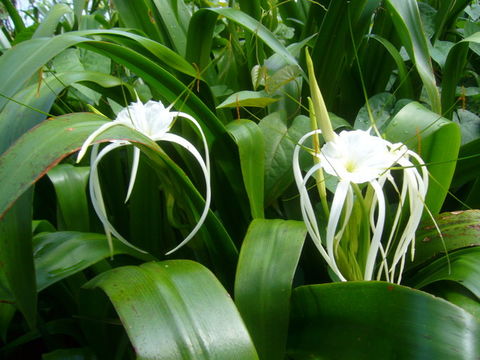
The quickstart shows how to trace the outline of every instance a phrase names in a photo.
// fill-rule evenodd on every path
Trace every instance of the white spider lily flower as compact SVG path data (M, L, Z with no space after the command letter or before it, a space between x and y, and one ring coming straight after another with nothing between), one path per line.
M177 250L189 241L198 231L207 217L211 201L210 166L208 145L200 124L191 116L185 113L176 111L170 111L171 106L165 108L161 101L149 101L145 104L138 100L119 112L116 119L103 125L93 132L84 142L77 157L77 163L82 159L90 145L94 142L97 137L113 126L124 126L135 130L155 141L165 141L175 143L183 147L193 155L202 169L206 185L205 206L201 215L195 227L179 245L167 253L167 255ZM110 246L112 246L111 238L112 234L122 242L142 252L118 233L108 219L98 176L98 164L107 153L119 147L132 145L129 141L119 140L113 140L98 153L98 144L94 145L91 153L90 194L93 206L105 229ZM180 136L169 132L176 118L183 118L191 122L198 130L202 138L204 149L204 158L190 142ZM130 179L125 202L129 199L134 185L139 164L140 150L134 146L133 155L133 161Z
M363 280L380 279L383 275L387 281L400 283L407 251L410 245L413 253L415 233L422 216L428 185L428 172L422 159L415 153L402 144L393 144L366 131L361 130L343 131L325 143L319 152L310 152L318 160L303 176L300 168L299 154L305 143L310 137L321 134L321 130L314 130L303 136L295 147L293 161L294 176L300 195L301 211L309 233L320 252L332 270L340 280L361 280L357 277L352 278L348 266L358 266ZM322 240L317 218L309 196L307 183L319 169L337 178L338 182L331 204L324 243ZM397 207L389 234L384 234L386 216L388 207L383 188L388 182L399 195ZM367 235L354 239L345 235L353 227L365 226L357 223L353 215L355 202L359 202L363 213L362 220L367 221ZM349 242L363 241L367 251L363 253L349 250L353 245L345 244ZM400 191L391 173L394 166L399 166L398 172L402 173L402 187ZM359 184L367 184L365 192L360 189ZM346 251L347 256L343 256L343 263L339 265L339 260ZM349 233L361 234L360 230ZM403 218L408 212L408 219Z

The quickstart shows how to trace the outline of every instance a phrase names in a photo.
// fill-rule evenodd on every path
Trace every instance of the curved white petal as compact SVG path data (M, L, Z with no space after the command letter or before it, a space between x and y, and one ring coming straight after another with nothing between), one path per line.
M176 143L180 145L190 152L195 158L201 167L203 172L206 186L205 206L199 220L194 228L184 240L178 245L173 249L166 253L167 256L180 248L188 242L198 231L207 217L211 201L210 171L200 154L194 146L189 142L183 138L175 134L167 133L162 138L162 140L171 142ZM208 156L208 147L205 154Z
M140 149L136 147L134 147L133 152L132 167L131 172L127 194L125 199L125 203L128 201L134 186L135 181L138 170L140 155Z
M82 146L77 156L77 160L76 161L77 163L81 161L87 150L88 146L89 146L94 142L97 137L106 131L110 128L116 126L129 126L124 123L125 122L116 121L113 121L106 123L101 126L89 135L82 145Z
M370 210L370 213L373 218L375 211L375 206L378 210L377 217L375 223L373 234L367 258L364 276L364 280L371 280L375 267L375 263L379 249L381 245L380 241L382 236L385 219L385 215L386 209L385 200L382 188L376 180L369 182L374 190L377 201L373 202L373 206Z
M334 196L331 207L330 215L328 221L327 227L326 242L327 252L332 261L333 266L332 269L336 274L341 274L340 270L339 270L335 260L334 243L336 231L346 197L349 190L350 185L349 181L341 180L338 184ZM342 280L345 281L346 279L341 275Z
M98 176L98 165L102 158L111 151L126 144L122 142L116 142L108 145L97 154L98 146L96 146L95 151L92 152L92 156L89 187L92 204L96 213L103 225L108 238L110 248L112 249L111 239L110 234L112 234L120 241L126 245L140 252L145 253L145 251L133 245L120 235L109 221L107 215L105 205L103 199L100 183Z
M303 145L306 139L315 134L322 133L318 130L315 130L304 135L298 142L294 149L293 158L293 171L294 177L300 196L300 205L303 219L309 234L322 256L330 267L333 268L332 260L323 247L321 238L314 210L310 201L306 184L309 179L308 176L303 177L300 167L299 160L299 152ZM310 175L314 173L311 171Z

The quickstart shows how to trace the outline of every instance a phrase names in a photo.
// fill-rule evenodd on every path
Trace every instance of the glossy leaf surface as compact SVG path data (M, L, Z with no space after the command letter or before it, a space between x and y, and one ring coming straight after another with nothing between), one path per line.
M215 277L204 267L191 261L174 260L157 263L147 263L137 267L132 266L117 268L101 274L87 285L88 288L99 287L103 289L111 300L125 327L137 354L137 359L190 359L194 360L209 359L258 359L256 353L244 324L231 299Z
M474 316L444 300L420 291L397 285L381 282L347 282L299 287L293 294L292 325L290 329L290 354L293 359L325 358L358 359L392 358L409 359L450 359L455 360L475 358L480 350L480 323Z
M235 285L235 301L251 335L261 359L272 360L284 358L289 318L290 298L293 279L306 235L306 228L302 222L278 220L254 220L249 228L240 253Z

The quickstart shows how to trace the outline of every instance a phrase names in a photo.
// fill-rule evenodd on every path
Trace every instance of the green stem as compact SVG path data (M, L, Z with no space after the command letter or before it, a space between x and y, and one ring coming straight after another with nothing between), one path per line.
M328 207L326 190L324 174L322 168L319 168L317 172L317 179L316 184L317 188L321 201L322 207L327 218L329 215L329 207ZM314 155L313 160L315 165L319 163L320 161L318 154L320 154L320 144L319 137L316 132L313 136ZM311 126L312 130L316 130L318 129L316 121L314 106L311 98L308 98Z

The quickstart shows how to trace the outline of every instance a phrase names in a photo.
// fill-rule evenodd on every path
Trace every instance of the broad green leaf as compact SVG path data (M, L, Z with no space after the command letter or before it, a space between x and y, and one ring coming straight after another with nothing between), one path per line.
M267 93L271 94L287 84L295 80L301 76L301 72L299 67L295 65L287 65L276 71L273 75L267 77L265 84L265 89Z
M436 83L429 52L429 40L427 39L423 28L417 3L415 0L387 0L385 4L391 15L398 34L410 57L414 62L419 75L427 92L430 103L433 111L438 114L442 114L442 110L439 92Z
M444 41L438 40L434 45L434 46L431 50L431 54L432 60L433 60L443 68L444 66L449 52L454 45L454 43L448 41Z
M480 117L474 113L468 110L464 109L459 109L454 112L453 116L453 120L459 124L461 129L462 139L462 145L470 142L480 138Z
M216 359L221 360L230 358L241 359L258 359L255 349L238 312L228 294L211 272L199 264L185 260L174 260L155 263L147 263L137 267L132 266L117 268L101 274L86 285L87 288L99 287L106 292L113 304L126 330L139 359Z
M0 219L0 259L6 279L13 296L15 306L20 310L31 328L35 328L37 317L37 300L35 276L31 238L32 238L33 194L33 188L28 189L28 185L23 193L18 197L17 201ZM7 172L0 171L1 174L9 174ZM10 181L21 181L18 179L13 179ZM1 187L5 191L7 187Z
M354 127L355 129L359 129L366 130L372 127L374 125L378 128L381 133L385 127L389 123L387 122L391 119L391 115L394 109L396 98L395 100L395 96L389 93L380 93L368 99L368 106L370 107L371 113L373 117L374 124L372 124L372 120L370 118L369 113L367 109L367 105L364 105L359 111L355 120Z
M480 321L462 309L444 300L423 292L394 284L373 282L350 282L305 286L296 289L293 293L293 300L289 344L289 354L292 359L383 359L387 358L410 359L442 359L461 360L476 357L480 349Z
M476 296L480 303L480 247L476 247L463 249L452 252L448 255L436 260L432 263L416 272L409 282L413 287L421 289L430 284L440 281L452 281L457 282L465 287L469 290Z
M273 98L268 95L265 91L240 91L240 92L232 94L219 105L218 104L217 108L228 108L251 107L256 107L263 108L279 100L274 98Z
M251 73L251 78L253 86L254 91L255 90L260 86L265 86L265 81L268 75L268 68L265 66L256 65L252 68Z
M293 181L292 163L293 151L298 140L306 133L310 130L310 122L308 118L304 116L299 116L294 119L290 127L287 126L286 122L279 113L272 113L260 121L259 126L263 133L265 141L265 204L269 205L285 191L290 186Z
M418 103L412 102L402 108L391 121L385 130L386 138L392 142L402 142L411 149L419 154L427 165L430 176L429 188L426 199L426 204L433 214L439 213L448 191L453 175L460 146L461 136L459 125L446 119L427 109Z
M288 328L291 289L294 276L300 256L306 234L306 229L303 222L278 220L254 220L251 224L243 243L238 263L235 287L235 302L246 324L261 359L275 360L285 358L285 350Z
M242 174L250 205L252 218L264 218L264 167L265 155L264 136L261 130L256 123L248 120L240 120L233 121L227 125L227 129L236 141L239 151Z
M55 4L45 18L40 23L32 37L32 39L52 36L54 34L58 24L63 16L68 13L73 11L68 5L64 4Z
M75 167L69 164L60 164L49 171L47 174L54 186L57 199L57 214L59 217L59 223L63 225L59 230L84 231L89 231L89 214L88 201L86 189L90 167Z
M104 259L108 258L112 255L109 248L108 242L104 234L98 234L68 231L60 231L56 232L39 234L33 238L33 250L35 258L35 265L37 284L37 290L40 291L61 280L85 269ZM126 254L139 258L145 261L152 260L152 256L142 254L125 245L116 239L113 239L113 255Z
M433 295L441 297L454 304L462 308L470 313L480 320L480 303L477 297L459 283L446 281L444 281L431 284L428 288L428 292L433 294Z
M416 234L415 257L413 262L407 265L407 268L416 267L434 259L446 251L449 253L457 249L472 246L480 246L480 229L478 225L480 222L480 210L469 210L465 211L446 212L440 214L435 217L435 221L441 231L442 237L438 232L436 227L430 218L425 219L419 227Z

